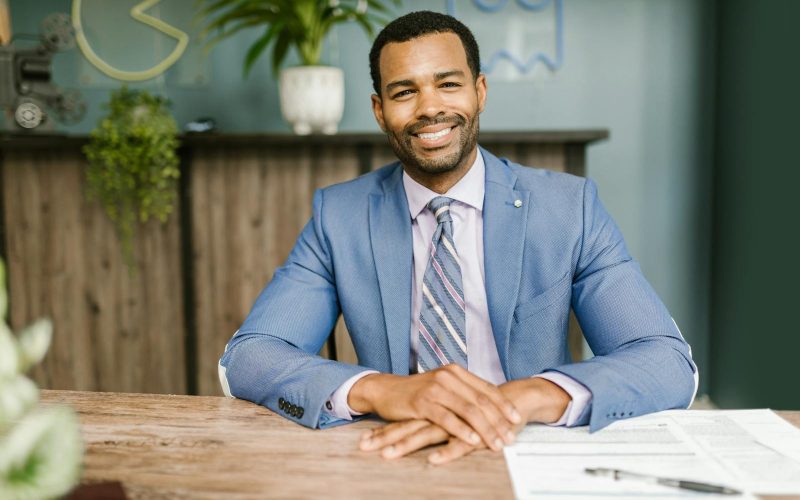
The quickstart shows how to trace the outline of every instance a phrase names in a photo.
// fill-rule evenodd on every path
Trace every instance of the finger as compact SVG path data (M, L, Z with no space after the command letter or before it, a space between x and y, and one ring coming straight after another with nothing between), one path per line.
M451 364L436 374L438 382L460 397L462 401L452 400L453 405L446 405L453 411L475 428L484 440L494 449L499 449L504 444L510 444L514 441L513 425L506 417L499 406L493 401L489 394L495 392L500 393L498 388L468 372L458 365ZM476 406L485 416L486 424L479 414L474 413L472 406ZM480 385L489 392L485 393L475 389L471 384ZM502 400L506 397L501 395ZM500 439L499 443L494 442Z
M437 425L428 423L426 426L390 445L384 448L381 453L383 457L389 459L398 458L428 446L441 443L447 441L450 436L444 429Z
M429 463L436 465L442 465L462 457L477 449L476 447L469 444L458 439L451 439L448 444L428 456Z
M426 413L425 418L441 427L451 435L455 436L469 443L473 443L477 445L481 443L481 437L473 428L451 411L442 405L430 405L425 408Z
M390 431L396 428L401 427L408 425L416 420L410 419L397 422L391 422L391 423L376 427L362 433L361 437L359 442L361 443L370 441L374 439L380 439L386 431Z
M361 437L360 435L360 440L362 441L368 439L372 437L374 433L378 432L380 428L378 427L374 427L376 428L369 429L362 433Z
M501 411L503 415L510 423L515 424L521 423L522 418L514 405L503 393L497 386L479 377L456 364L448 365L451 372L477 392L484 395Z
M431 391L435 401L458 417L476 432L481 440L493 449L500 450L504 444L502 436L510 430L510 425L497 411L491 404L482 408L475 403L458 393L472 390L452 375L439 376L441 386L432 386ZM463 440L472 444L479 444L471 435ZM453 433L444 423L431 419L433 421ZM461 434L452 433L454 435L464 439ZM475 394L473 398L478 399L479 395Z
M513 430L515 424L510 423L494 404L490 402L487 396L481 393L477 397L476 405L484 412L484 414L500 437L505 444L512 444L516 436Z
M370 451L379 449L393 444L402 439L431 424L429 421L422 419L415 419L400 422L392 423L375 430L370 434L363 434L359 444L360 449L364 451Z

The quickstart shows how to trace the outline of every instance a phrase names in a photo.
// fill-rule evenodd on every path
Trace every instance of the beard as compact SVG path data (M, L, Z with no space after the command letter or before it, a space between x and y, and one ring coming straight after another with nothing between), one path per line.
M393 130L387 131L387 136L394 153L404 166L430 174L434 174L448 172L462 166L467 159L472 150L476 147L479 130L479 121L477 112L472 119L466 119L459 115L429 119L424 119L407 126L400 133ZM413 142L414 134L425 127L440 124L448 124L456 128L459 132L458 145L457 150L434 157L427 157L420 154L414 149Z

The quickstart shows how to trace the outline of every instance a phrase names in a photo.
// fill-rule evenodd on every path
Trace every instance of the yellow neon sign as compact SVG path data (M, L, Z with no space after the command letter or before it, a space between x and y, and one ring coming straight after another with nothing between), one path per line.
M81 0L73 0L72 9L72 20L78 45L86 58L103 73L115 79L126 81L141 81L153 78L164 72L176 62L183 54L188 44L189 38L188 34L144 12L158 3L162 0L145 0L135 5L130 12L132 18L178 40L177 45L169 55L151 68L138 71L127 71L113 67L96 54L86 38L81 25Z

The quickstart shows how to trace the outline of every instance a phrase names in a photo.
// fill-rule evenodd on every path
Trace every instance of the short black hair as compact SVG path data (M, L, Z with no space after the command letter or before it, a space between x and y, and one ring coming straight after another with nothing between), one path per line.
M374 90L380 96L381 79L379 63L381 50L386 44L396 42L405 42L428 34L452 32L459 37L465 50L467 62L475 80L480 73L480 64L479 47L471 31L462 23L452 16L432 11L415 11L402 16L389 23L376 37L369 54L370 70Z

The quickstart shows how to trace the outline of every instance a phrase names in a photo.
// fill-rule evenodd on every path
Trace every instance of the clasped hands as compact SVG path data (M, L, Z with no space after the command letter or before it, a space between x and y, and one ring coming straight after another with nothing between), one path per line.
M352 388L348 396L348 405L359 413L373 413L393 423L363 433L359 446L362 451L380 450L383 458L398 458L426 447L442 443L446 445L428 456L428 461L433 464L444 464L484 447L497 451L514 441L517 432L528 422L555 422L561 417L570 400L569 394L556 384L542 378L530 378L512 381L497 386L486 381L455 364L450 364L422 374L403 376L387 374L371 374L359 380Z

